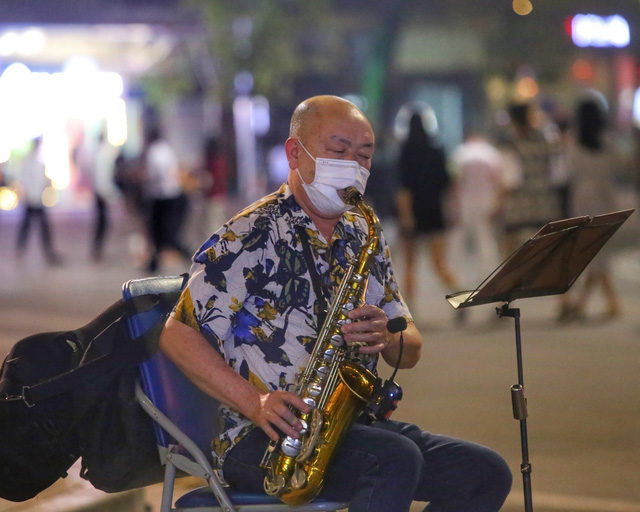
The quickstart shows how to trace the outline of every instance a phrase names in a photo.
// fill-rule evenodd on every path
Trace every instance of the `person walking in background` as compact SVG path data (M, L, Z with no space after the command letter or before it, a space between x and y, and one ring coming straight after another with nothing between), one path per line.
M569 177L567 167L567 153L573 141L573 135L570 129L570 116L566 115L562 115L554 122L557 128L557 132L555 150L552 161L551 174L551 180L559 201L560 217L567 218L571 216L571 211L569 202L570 196L570 190Z
M454 177L453 200L456 219L456 233L461 243L460 253L464 255L463 272L466 287L476 286L498 266L500 259L496 230L496 219L499 212L502 187L502 158L497 149L486 140L480 133L470 132L463 143L456 148L451 158L452 173Z
M509 109L511 126L501 149L505 152L505 160L516 165L505 166L504 191L502 202L502 216L504 228L503 254L506 258L547 222L560 219L561 215L558 196L551 178L552 165L556 150L554 142L547 139L542 131L534 125L531 104L512 104Z
M32 219L37 217L40 222L42 247L46 258L49 264L54 265L59 263L60 259L54 251L51 230L46 208L43 203L43 194L46 188L52 185L45 173L45 166L41 159L40 150L42 139L38 137L32 141L30 151L24 158L21 165L20 181L25 205L24 216L18 232L17 251L19 259L23 257L26 246Z
M408 301L413 301L415 297L415 267L417 238L421 235L426 235L431 265L438 279L448 291L452 291L457 287L456 279L448 264L446 250L445 217L443 211L443 198L450 185L450 179L446 169L446 158L443 149L436 146L432 138L426 133L420 114L416 113L411 116L408 136L401 149L399 164L400 185L397 194L397 203L400 232L404 251L405 275L404 292Z
M219 139L215 136L211 136L206 140L204 155L204 163L206 179L205 193L206 207L206 223L205 228L212 232L217 230L227 219L227 188L228 162Z
M95 213L94 230L91 254L94 261L98 262L102 260L105 239L109 228L109 203L118 194L114 181L115 160L117 156L117 149L109 143L105 136L101 131L95 148L84 155L80 164L84 173L91 185L94 197L94 209Z
M145 163L146 168L145 193L150 202L151 211L150 226L151 239L153 247L147 268L148 272L154 272L158 269L163 251L169 249L177 251L183 258L190 260L192 253L181 244L181 231L188 206L188 200L182 188L178 158L175 152L168 142L164 140L158 128L152 128L149 134L149 144L146 152Z
M612 143L606 136L606 119L604 110L595 99L588 98L581 101L577 106L575 122L576 126L576 139L567 153L567 167L570 183L570 206L572 215L577 216L587 215L591 216L616 211L615 191L613 181L613 174L622 164L622 158ZM588 266L584 276L577 282L578 288L572 295L566 294L560 315L560 320L572 319L583 315L589 298L597 286L602 290L606 303L605 317L611 318L620 315L619 301L614 286L609 267L610 254L606 245Z
M150 209L144 193L145 176L144 151L132 158L127 157L124 151L120 151L114 162L114 182L124 207L125 218L122 223L123 229L122 235L127 239L127 250L128 254L136 264L148 264L149 240Z

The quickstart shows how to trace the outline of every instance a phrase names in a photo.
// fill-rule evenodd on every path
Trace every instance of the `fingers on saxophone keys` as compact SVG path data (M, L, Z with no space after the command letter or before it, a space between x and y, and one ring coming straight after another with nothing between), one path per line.
M281 416L274 415L274 417L270 418L272 424L280 430L286 436L288 436L294 439L299 439L299 431L302 427L299 421L293 415L293 420L289 417L285 418ZM299 428L295 427L298 423Z
M309 405L304 402L302 398L294 393L287 393L283 397L283 401L291 405L300 411L304 413L309 413L311 409Z
M259 427L263 430L272 441L278 441L280 437L277 431L272 427L270 422L266 419L257 423Z
M363 354L372 354L377 353L382 351L387 346L383 343L377 343L373 344L370 344L361 346L359 351Z
M274 408L274 412L284 424L284 428L279 426L283 431L295 438L299 437L297 433L303 429L303 425L299 418L294 413L286 404L284 400L283 402L279 404L277 408ZM298 400L292 400L289 402L300 402L304 407L308 408L309 407L296 396L298 395L292 395ZM293 429L291 432L286 429Z
M352 343L356 343L360 342L369 344L383 342L382 338L383 334L379 332L375 331L359 331L357 332L344 333L344 338L346 342Z

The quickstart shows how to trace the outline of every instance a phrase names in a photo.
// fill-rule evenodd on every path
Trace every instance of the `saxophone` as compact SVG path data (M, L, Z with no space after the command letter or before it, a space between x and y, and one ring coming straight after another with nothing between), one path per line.
M352 186L345 190L344 203L358 207L368 224L368 237L359 254L358 259L349 264L328 312L305 370L297 378L295 392L312 408L309 413L295 412L303 426L298 439L288 437L277 442L271 441L263 457L261 466L265 472L264 487L267 494L277 496L288 505L302 505L314 499L320 492L324 484L325 474L342 439L364 406L378 401L374 390L377 379L373 373L359 364L359 344L346 345L341 333L341 325L352 321L347 317L350 311L363 305L372 261L380 251L380 232L379 221L373 209L365 204L360 193Z

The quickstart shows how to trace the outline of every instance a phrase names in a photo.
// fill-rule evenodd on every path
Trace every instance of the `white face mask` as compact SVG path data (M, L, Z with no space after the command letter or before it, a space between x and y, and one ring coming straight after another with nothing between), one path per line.
M303 187L313 205L321 214L329 216L338 216L351 209L352 205L345 204L337 192L353 185L363 195L370 172L355 161L351 160L330 159L324 158L314 158L299 140L298 141L307 154L315 161L315 176L313 182L309 184L305 183L297 169Z

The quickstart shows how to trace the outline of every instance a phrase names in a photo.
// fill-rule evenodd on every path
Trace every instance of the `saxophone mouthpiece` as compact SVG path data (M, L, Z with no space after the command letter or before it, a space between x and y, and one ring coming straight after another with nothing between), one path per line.
M363 201L362 194L355 187L351 186L352 187L347 187L344 191L343 201L347 204L355 206L359 202Z

